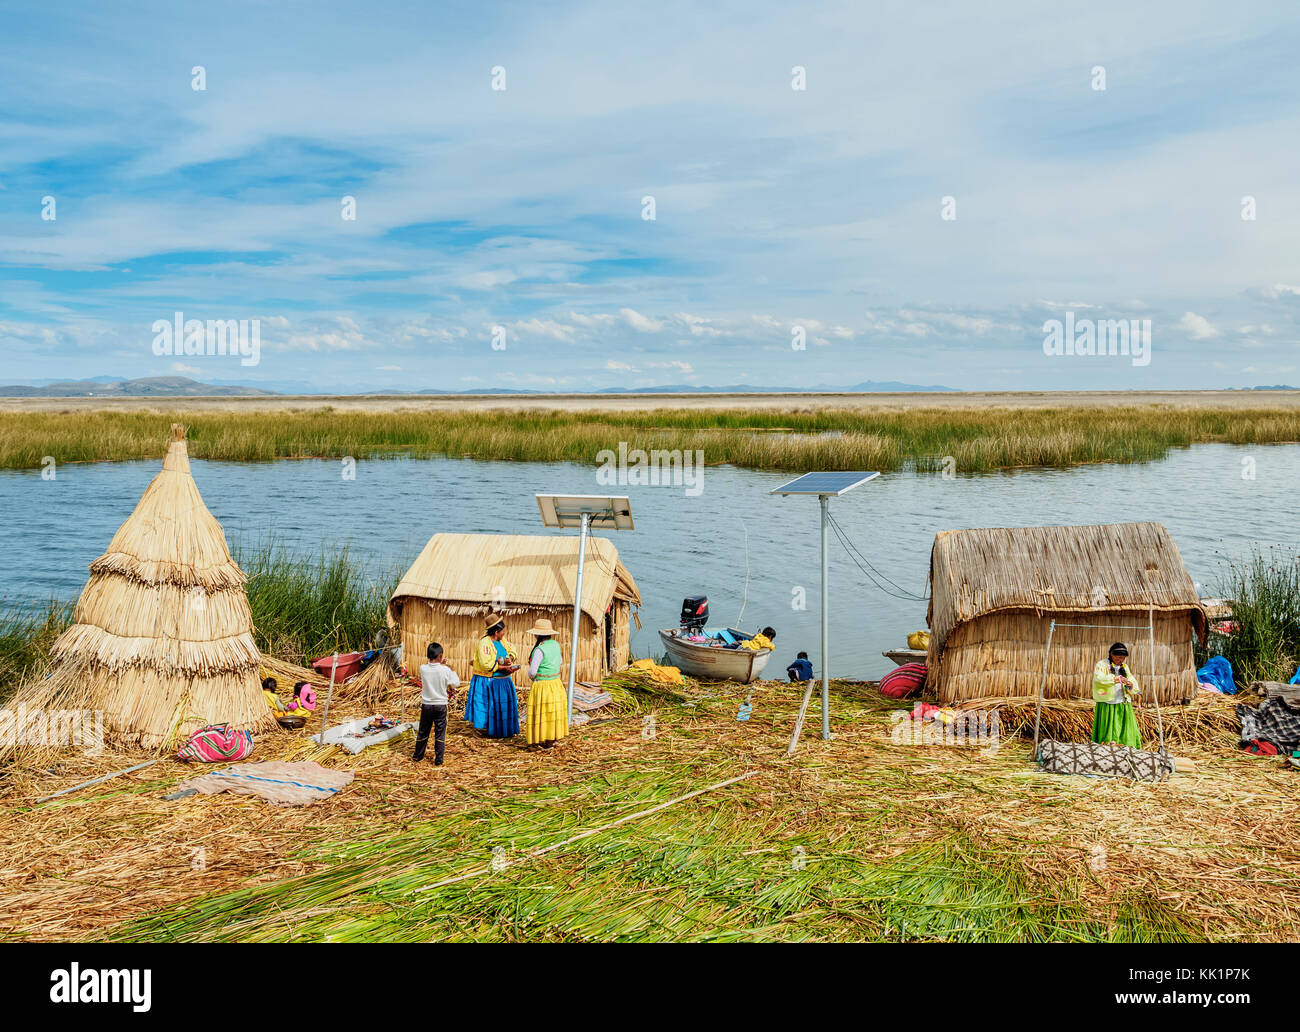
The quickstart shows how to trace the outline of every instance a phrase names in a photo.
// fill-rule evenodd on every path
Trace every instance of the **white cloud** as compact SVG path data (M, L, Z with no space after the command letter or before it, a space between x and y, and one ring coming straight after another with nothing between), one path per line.
M456 281L457 285L476 290L489 290L498 286L507 285L516 281L518 277L515 273L508 270L484 270L461 275Z
M532 318L528 320L517 321L509 325L517 332L525 336L542 336L561 341L567 342L572 340L574 331L572 327L551 319Z
M658 332L664 326L661 321L645 316L631 308L624 308L619 311L624 318L628 325L639 332L648 333Z
M1219 331L1204 317L1189 311L1184 314L1177 324L1178 328L1188 335L1192 340L1207 340L1219 336Z
M691 364L687 362L679 360L671 360L673 361L647 363L649 368L658 368L675 370L687 376L694 376L694 370Z

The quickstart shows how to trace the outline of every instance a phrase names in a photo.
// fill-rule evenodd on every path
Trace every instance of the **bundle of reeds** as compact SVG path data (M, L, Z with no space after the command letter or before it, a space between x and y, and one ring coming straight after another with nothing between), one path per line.
M402 690L404 679L400 678L392 649L384 649L362 671L344 683L335 685L334 691L335 697L356 700L367 708L377 709L386 698Z
M261 693L251 615L244 591L245 575L231 557L222 528L204 504L190 472L183 425L175 424L163 467L111 541L106 552L91 564L91 576L75 608L72 625L51 646L52 676L21 688L17 698L33 709L100 712L108 741L149 750L167 750L196 728L217 722L256 731L274 724Z
M1241 724L1235 713L1236 698L1203 692L1191 704L1160 708L1159 718L1153 706L1145 705L1134 708L1144 747L1154 747L1158 740L1162 720L1166 746L1197 746L1211 748L1234 748ZM1044 699L1040 720L1040 737L1065 741L1087 741L1091 738L1095 704L1090 700L1064 699ZM1037 698L1020 696L981 699L962 704L958 710L997 710L1001 734L1033 738Z

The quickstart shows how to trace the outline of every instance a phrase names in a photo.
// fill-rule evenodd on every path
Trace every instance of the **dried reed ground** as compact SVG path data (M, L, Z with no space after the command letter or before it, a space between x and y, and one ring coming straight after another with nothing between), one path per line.
M13 939L754 939L1292 939L1300 906L1297 773L1236 752L1228 699L1168 715L1172 752L1196 759L1199 769L1157 786L1040 773L1025 741L1006 739L992 756L952 747L895 745L888 736L891 701L860 685L836 684L833 742L817 738L816 702L797 756L783 758L798 699L794 686L770 682L757 687L751 721L735 721L743 685L690 685L680 697L651 694L625 674L613 680L621 720L580 729L553 754L471 737L460 718L452 716L446 767L410 762L410 739L351 757L332 749L323 755L299 734L279 733L259 741L258 758L316 758L357 772L355 784L323 805L289 810L230 795L165 802L160 796L193 771L170 762L32 809L28 800L132 762L133 757L68 758L54 776L14 771L0 785L0 936ZM508 859L749 769L757 776L507 869L429 892L430 883L486 865L498 845ZM357 703L335 705L330 721L361 714ZM657 737L645 740L641 716L654 713ZM192 869L193 846L206 849L206 868Z

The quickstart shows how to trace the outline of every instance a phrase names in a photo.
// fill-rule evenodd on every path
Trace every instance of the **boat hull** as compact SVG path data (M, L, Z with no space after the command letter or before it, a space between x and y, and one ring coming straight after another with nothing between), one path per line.
M773 653L770 649L755 650L719 648L687 642L680 639L675 630L659 630L659 635L670 663L692 677L708 680L727 680L748 683L758 679Z

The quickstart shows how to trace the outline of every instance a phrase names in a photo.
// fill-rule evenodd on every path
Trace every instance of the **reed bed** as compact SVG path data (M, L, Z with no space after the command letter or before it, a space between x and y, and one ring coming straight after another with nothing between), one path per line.
M1265 552L1257 549L1247 562L1229 565L1222 587L1223 596L1232 599L1232 619L1238 627L1230 634L1211 633L1207 642L1208 650L1199 660L1210 654L1222 655L1230 661L1237 684L1242 687L1253 681L1290 681L1300 663L1300 557L1275 548Z
M330 406L213 412L176 405L166 411L114 410L0 413L0 468L33 469L51 454L59 463L150 459L167 424L180 419L189 424L192 457L233 461L267 461L280 458L470 457L496 460L595 463L597 453L626 441L629 449L703 449L706 462L759 469L942 469L950 457L959 475L1030 466L1062 467L1095 462L1138 462L1162 459L1173 449L1200 443L1264 444L1300 442L1300 412L1296 408L1188 406L1157 404L1029 409L997 406L963 412L932 405L905 409L878 407L683 410L666 408L637 411L495 410L413 411L395 400L391 412L334 411Z
M233 555L248 577L245 588L252 613L255 638L260 652L301 664L319 656L371 648L379 631L386 626L385 614L389 598L402 573L396 566L371 570L344 545L329 545L312 552L298 554L273 538L251 547L237 547Z
M74 604L69 602L52 601L39 606L28 606L17 603L0 603L0 704L24 681L41 675L48 667L50 650L54 642L72 621Z
M1028 745L1007 735L997 751L894 744L890 713L899 706L864 684L834 683L834 740L807 735L792 760L783 755L800 697L795 685L686 683L665 693L643 675L627 672L609 680L616 719L578 729L554 754L476 738L453 715L446 767L409 763L410 740L353 756L312 746L302 733L272 733L259 744L259 758L314 758L358 774L350 789L318 807L284 810L230 795L163 802L168 786L192 772L159 766L34 809L30 799L128 758L70 758L62 770L13 772L0 789L0 928L6 938L198 940L582 941L705 940L1238 941L1292 938L1300 904L1300 853L1291 831L1300 815L1293 772L1206 741L1184 745L1199 768L1158 785L1047 775L1031 764ZM753 777L529 860L524 854L750 770ZM735 720L737 708L752 688L755 713L747 723ZM434 890L428 886L486 867L490 870ZM361 712L356 702L342 702L339 719ZM493 855L520 862L492 872Z
M1216 750L1230 750L1238 747L1240 724L1234 708L1245 699L1202 691L1189 705L1162 706L1159 715L1151 704L1134 708L1144 748L1154 749L1157 745L1162 721L1166 745L1171 749L1188 746ZM1048 699L1042 706L1040 722L1040 738L1067 741L1088 741L1092 734L1094 703L1090 700L1066 699ZM976 700L959 706L961 710L977 709L998 712L1001 733L1032 739L1038 705L1035 697L1002 697Z

